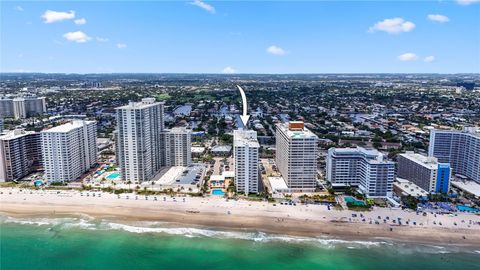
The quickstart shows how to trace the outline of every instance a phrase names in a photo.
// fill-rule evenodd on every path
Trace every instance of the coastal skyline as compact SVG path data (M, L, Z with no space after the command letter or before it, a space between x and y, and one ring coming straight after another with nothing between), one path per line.
M195 1L149 1L141 2L119 1L82 2L76 1L65 2L57 1L47 2L3 1L1 11L1 49L0 72L95 73L133 72L138 73L315 73L478 73L480 69L480 42L478 16L480 9L479 1L377 2L350 1L342 2L289 2Z

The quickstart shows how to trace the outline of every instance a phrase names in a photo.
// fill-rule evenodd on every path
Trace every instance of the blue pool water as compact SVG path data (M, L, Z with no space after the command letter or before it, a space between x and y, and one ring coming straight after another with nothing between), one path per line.
M221 195L221 196L225 195L225 191L224 193L221 189L214 189L213 191L212 189L212 194L215 195Z
M109 175L105 178L110 179L115 179L119 177L120 175L120 173L113 173Z
M472 212L476 213L480 213L480 209L470 207L462 205L457 205L457 209L460 211Z

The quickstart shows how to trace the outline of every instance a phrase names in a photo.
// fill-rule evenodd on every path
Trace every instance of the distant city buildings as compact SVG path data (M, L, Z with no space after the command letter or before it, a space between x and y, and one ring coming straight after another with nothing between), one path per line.
M11 99L0 99L0 117L5 118L10 118L21 119L38 115L40 115L46 112L46 106L45 97L18 97Z
M329 148L326 165L327 169L326 173L327 177L327 181L331 183L333 187L346 186L358 186L361 192L368 197L391 197L392 193L392 187L395 176L395 163L390 161L385 160L384 156L376 150L369 150L360 147L356 148Z
M164 130L164 104L160 102L155 102L155 98L145 98L140 102L130 102L128 105L116 108L117 131L116 136L116 155L118 163L121 169L121 175L125 181L138 182L149 181L154 175L160 171L162 164L164 164L163 157L163 151L165 151L162 140L162 133Z
M6 182L18 180L26 176L32 172L35 171L41 167L42 163L41 138L40 134L32 131L17 130L13 130L0 137L0 182Z
M173 128L162 133L163 137L163 142L165 146L164 160L165 162L161 165L170 166L190 166L192 162L191 136L191 130L184 128Z
M291 121L293 122L278 124L276 127L276 157L275 159L277 167L290 190L298 192L310 192L314 191L316 186L318 143L318 138L315 134L305 127L303 122Z
M444 163L450 163L453 173L462 175L480 183L480 134L476 128L466 128L462 131L446 130L432 130L430 134L429 155L438 158L438 161Z
M236 192L239 192L247 194L252 193L258 193L259 189L259 148L260 146L257 139L257 132L250 130L234 130L234 136L233 140L234 148L235 170L235 182Z
M45 177L48 181L59 182L57 181L66 182L76 180L84 173L88 171L96 162L97 158L96 131L96 121L86 121L76 120L41 132L41 138L42 152L45 171Z
M450 164L446 163L439 163L436 157L428 157L411 152L405 153L397 156L398 167L397 170L397 176L410 181L426 191L432 193L447 193L450 189L450 181L451 173Z

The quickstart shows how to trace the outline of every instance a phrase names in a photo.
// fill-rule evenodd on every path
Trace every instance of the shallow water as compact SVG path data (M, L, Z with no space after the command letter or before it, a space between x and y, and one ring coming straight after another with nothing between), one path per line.
M315 238L293 237L261 233L221 231L189 227L182 227L156 222L142 222L123 224L106 220L98 220L87 217L71 218L13 218L4 216L0 218L0 269L170 269L360 269L476 269L480 263L480 249L407 244L397 243L383 240L361 241L350 241L327 238Z

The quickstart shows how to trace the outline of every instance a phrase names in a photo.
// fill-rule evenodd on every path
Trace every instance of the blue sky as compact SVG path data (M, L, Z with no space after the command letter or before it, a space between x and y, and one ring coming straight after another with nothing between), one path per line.
M52 1L0 1L0 71L88 73L123 72L195 73L427 73L480 73L480 0L440 1L336 1L211 1L189 0L185 1Z

